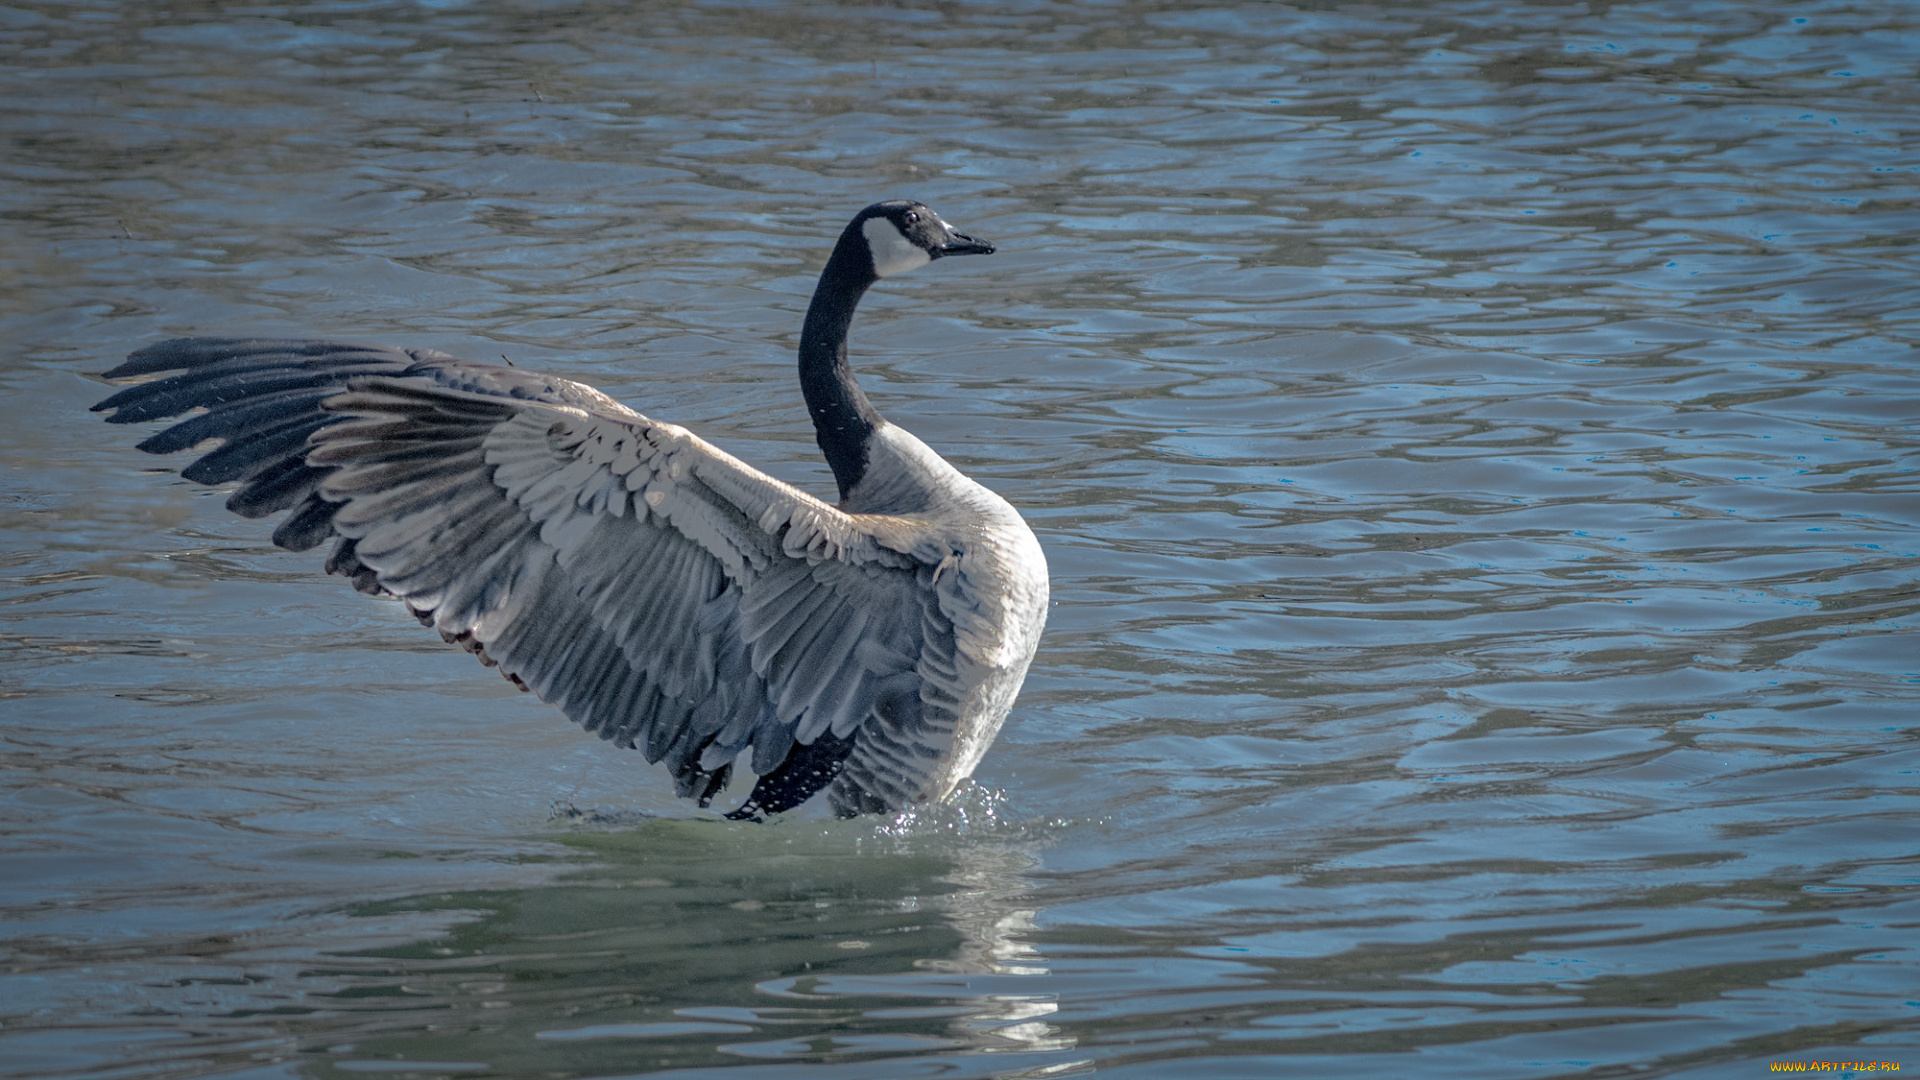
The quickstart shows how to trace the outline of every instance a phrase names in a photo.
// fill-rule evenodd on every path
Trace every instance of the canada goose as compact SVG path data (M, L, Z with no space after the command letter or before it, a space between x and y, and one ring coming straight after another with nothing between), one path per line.
M225 440L181 472L199 484L239 483L226 506L250 519L292 508L272 539L297 552L336 538L326 568L365 592L398 597L421 620L601 737L668 766L680 795L707 806L745 750L758 782L730 818L755 818L793 808L823 789L837 816L885 812L944 797L979 763L1015 700L1043 626L1049 585L1042 549L1015 509L877 413L853 377L845 344L854 310L871 284L946 256L994 252L916 201L887 201L863 209L842 232L813 293L799 345L799 380L841 499L833 506L757 471L680 427L643 416L584 384L430 351L312 340L176 339L138 350L106 378L173 374L127 387L93 407L113 423L143 422L206 409L138 445L158 455Z

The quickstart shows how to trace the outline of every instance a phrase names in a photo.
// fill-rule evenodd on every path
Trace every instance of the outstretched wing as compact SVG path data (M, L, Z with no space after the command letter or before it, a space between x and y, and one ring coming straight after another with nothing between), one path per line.
M124 389L95 407L121 424L207 410L148 439L140 448L164 454L218 438L226 441L182 471L198 483L239 483L227 505L246 517L291 509L274 542L297 551L336 538L328 567L367 591L397 595L420 617L595 733L668 764L681 794L706 803L727 781L732 761L746 750L759 780L741 813L779 812L828 787L837 813L890 810L918 798L950 738L974 664L956 650L953 624L941 607L941 569L958 555L922 529L849 515L749 467L677 426L651 420L580 384L424 351L305 341L183 339L140 350L108 377L178 372Z

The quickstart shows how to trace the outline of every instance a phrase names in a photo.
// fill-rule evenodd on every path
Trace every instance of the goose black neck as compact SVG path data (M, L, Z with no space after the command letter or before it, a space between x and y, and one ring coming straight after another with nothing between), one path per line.
M842 500L860 482L867 465L867 443L882 420L856 382L847 357L847 335L857 304L876 279L865 240L855 224L847 228L821 275L805 319L799 351L799 378L816 430L816 440L835 475Z

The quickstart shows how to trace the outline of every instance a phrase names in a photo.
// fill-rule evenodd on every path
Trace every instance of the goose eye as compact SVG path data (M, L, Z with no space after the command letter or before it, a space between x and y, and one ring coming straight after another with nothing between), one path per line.
M910 225L919 223L920 217L917 212L910 211L905 214L905 222Z

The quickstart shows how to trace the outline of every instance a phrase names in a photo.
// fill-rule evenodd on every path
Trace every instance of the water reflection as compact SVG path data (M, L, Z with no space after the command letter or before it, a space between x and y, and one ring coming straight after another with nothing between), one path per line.
M592 869L550 886L523 890L449 892L357 907L355 917L382 919L401 914L458 913L461 920L442 937L359 953L337 988L306 999L334 1016L324 1037L308 1036L323 1072L400 1068L399 1062L465 1063L494 1073L524 1075L558 1070L568 1075L684 1068L715 1069L757 1060L802 1061L820 1065L932 1053L959 1060L975 1054L1058 1055L1074 1046L1045 1021L1059 1006L1044 985L1047 968L1026 940L1033 916L1021 875L1035 859L1030 844L956 834L936 825L782 824L764 829L705 821L657 821L565 834L566 846L593 859Z

